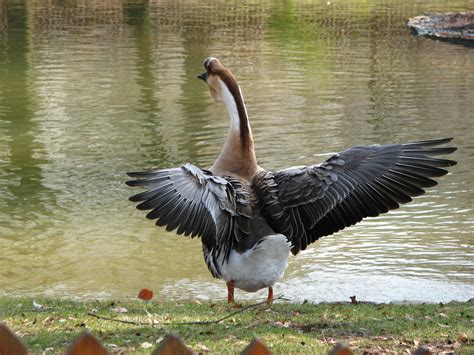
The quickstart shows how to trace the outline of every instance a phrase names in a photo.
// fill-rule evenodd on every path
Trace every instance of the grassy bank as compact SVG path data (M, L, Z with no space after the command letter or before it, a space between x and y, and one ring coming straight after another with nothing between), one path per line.
M314 304L291 304L279 300L270 306L264 304L248 308L246 303L242 308L235 308L222 303L178 302L145 302L137 300L121 301L96 301L78 302L69 300L0 298L0 318L8 327L19 335L30 351L38 352L45 351L57 352L65 349L85 328L93 333L110 352L149 353L168 332L178 333L189 347L197 352L241 351L256 335L273 351L279 353L324 353L332 349L336 342L343 342L357 353L364 351L374 352L391 351L401 353L424 345L435 351L454 351L460 354L474 354L474 302L431 305ZM224 317L228 318L216 323L196 324L184 324L188 322L212 322ZM122 323L115 320L125 320L131 323Z

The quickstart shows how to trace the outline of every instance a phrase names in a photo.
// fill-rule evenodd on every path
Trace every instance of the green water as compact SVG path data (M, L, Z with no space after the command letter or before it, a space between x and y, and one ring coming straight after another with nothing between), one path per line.
M203 71L202 60L210 55L218 57L235 72L245 97L254 135L259 164L269 169L322 162L328 155L355 144L388 143L452 136L459 151L452 155L460 163L427 194L395 212L370 220L320 241L290 261L289 269L275 291L295 300L329 301L346 300L355 293L358 299L376 301L405 300L444 301L454 299L466 300L474 295L473 229L474 225L474 130L474 48L412 36L403 24L406 18L428 11L474 10L472 1L220 1L35 1L4 1L0 6L0 295L46 295L101 298L135 296L142 287L153 289L159 298L225 299L225 284L211 277L202 259L200 243L157 228L126 200L134 192L124 185L126 171L177 166L187 161L207 168L219 152L229 126L225 108L213 103L206 86L195 77ZM265 296L237 293L238 298Z

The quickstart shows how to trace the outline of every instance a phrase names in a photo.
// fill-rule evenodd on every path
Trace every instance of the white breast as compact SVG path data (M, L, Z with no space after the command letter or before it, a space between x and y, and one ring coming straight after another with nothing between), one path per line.
M253 292L266 287L272 286L282 277L287 266L291 245L285 236L280 234L276 234L267 236L258 243L251 249L241 254L233 250L231 252L227 263L224 263L221 268L221 273L222 277L226 282L233 281L236 288L249 292Z

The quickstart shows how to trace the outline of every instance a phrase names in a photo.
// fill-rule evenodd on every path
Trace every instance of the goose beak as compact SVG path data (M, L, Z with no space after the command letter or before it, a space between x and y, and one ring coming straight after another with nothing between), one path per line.
M205 72L200 75L196 77L204 81L207 81L208 76L207 72Z

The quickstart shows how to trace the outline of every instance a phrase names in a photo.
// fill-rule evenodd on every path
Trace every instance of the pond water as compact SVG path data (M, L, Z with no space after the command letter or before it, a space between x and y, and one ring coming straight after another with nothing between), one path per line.
M205 85L195 77L203 71L202 60L210 55L217 56L235 72L245 96L253 130L259 164L269 169L322 162L330 154L357 144L391 143L453 136L459 150L451 157L460 163L425 195L391 213L366 221L313 244L308 250L290 258L289 269L274 291L296 301L348 301L353 294L360 300L383 302L406 300L432 302L469 299L474 296L474 167L474 48L412 36L404 24L405 19L430 11L472 11L472 1L234 1L42 1L12 1L0 4L0 296L37 295L106 298L134 297L143 286L154 290L157 299L225 299L225 284L212 278L204 264L199 240L180 237L156 227L126 199L135 191L125 186L126 171L168 167L190 162L205 167L210 166L224 141L229 123L225 108L214 104ZM236 293L237 300L265 298L265 291L256 294Z

